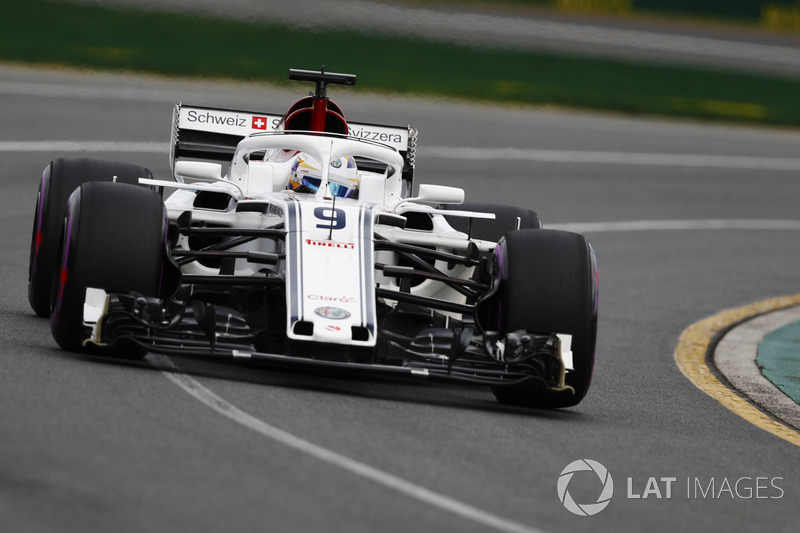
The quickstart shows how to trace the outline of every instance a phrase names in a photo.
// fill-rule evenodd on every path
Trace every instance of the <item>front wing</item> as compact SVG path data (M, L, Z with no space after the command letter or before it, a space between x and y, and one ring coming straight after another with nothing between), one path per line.
M390 346L384 357L375 357L375 350L300 341L281 344L282 351L265 349L270 347L269 331L251 327L250 319L227 307L197 302L187 304L178 300L165 301L133 294L112 294L100 289L88 288L84 308L85 344L114 349L122 352L155 353L204 359L220 359L265 364L273 368L362 376L469 383L499 387L532 384L544 392L556 395L573 395L572 389L564 384L565 362L570 360L569 345L570 337L566 335L533 335L526 333L494 338L477 332L467 324L460 323L451 328L434 327L422 329L407 346L400 346L388 332L380 337L380 346ZM554 367L557 380L552 379L553 369L545 369L546 364Z

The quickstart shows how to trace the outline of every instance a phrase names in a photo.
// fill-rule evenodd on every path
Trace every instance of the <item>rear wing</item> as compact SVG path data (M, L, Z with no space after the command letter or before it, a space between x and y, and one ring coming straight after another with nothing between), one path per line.
M174 108L172 128L170 156L171 168L174 174L174 164L180 158L187 158L218 161L231 161L238 143L250 134L275 130L283 115L193 106L179 104ZM409 126L405 127L349 122L349 133L352 137L365 139L385 144L398 150L404 159L403 179L408 194L412 189L415 165L417 130Z

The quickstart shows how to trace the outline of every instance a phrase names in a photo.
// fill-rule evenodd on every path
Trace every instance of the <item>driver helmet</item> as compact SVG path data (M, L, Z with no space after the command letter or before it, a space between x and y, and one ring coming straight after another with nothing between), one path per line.
M359 181L355 159L349 155L331 160L328 178L328 185L331 195L342 198L357 198ZM288 188L300 193L317 193L321 182L320 164L317 159L302 152L297 155L290 174Z

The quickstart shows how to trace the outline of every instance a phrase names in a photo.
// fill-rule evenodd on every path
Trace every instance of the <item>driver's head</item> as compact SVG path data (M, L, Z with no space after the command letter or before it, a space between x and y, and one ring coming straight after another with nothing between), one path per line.
M357 198L359 181L356 164L352 157L346 156L331 160L328 178L328 186L332 195L343 198ZM321 182L320 163L313 157L301 152L297 156L290 175L288 187L296 192L303 193L317 193Z

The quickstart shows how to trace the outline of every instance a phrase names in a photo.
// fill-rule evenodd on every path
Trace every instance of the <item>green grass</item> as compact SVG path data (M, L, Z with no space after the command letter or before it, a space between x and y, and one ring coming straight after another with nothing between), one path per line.
M288 83L288 68L318 69L322 64L330 71L357 73L359 89L431 95L507 103L561 106L641 114L651 114L800 126L800 79L727 71L590 58L564 54L467 47L420 39L347 31L313 31L257 21L252 23L183 15L112 9L44 0L29 0L7 4L0 19L0 58L17 62L66 65L114 70Z

